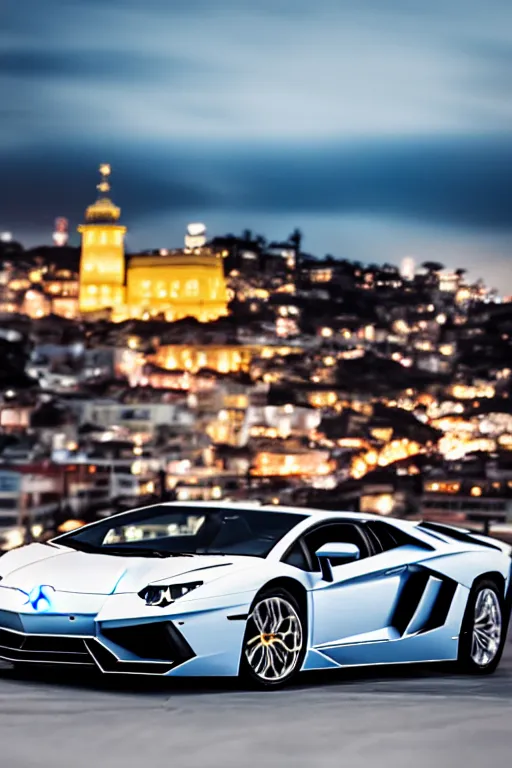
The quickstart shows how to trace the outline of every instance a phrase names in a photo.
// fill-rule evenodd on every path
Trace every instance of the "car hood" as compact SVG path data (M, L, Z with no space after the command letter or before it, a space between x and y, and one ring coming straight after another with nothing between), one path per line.
M139 591L151 583L175 581L183 577L206 582L225 576L228 572L254 566L256 558L237 556L203 555L163 558L93 554L45 545L35 544L5 554L0 561L1 586L17 588L29 593L34 586L50 585L57 591L105 595Z

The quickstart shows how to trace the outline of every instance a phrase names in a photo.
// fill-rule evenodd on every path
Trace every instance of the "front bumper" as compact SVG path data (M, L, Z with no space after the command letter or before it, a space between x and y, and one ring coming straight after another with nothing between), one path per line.
M0 623L10 627L0 626L0 658L15 663L25 663L82 666L93 666L106 673L125 673L164 675L168 674L176 667L193 658L195 654L181 634L170 621L143 624L112 630L105 629L105 635L86 635L40 634L23 631L22 616L0 612ZM115 642L110 644L120 650L119 654L108 646L110 634L114 636ZM161 657L151 661L143 657L145 647L148 655ZM135 654L134 647L140 652ZM60 623L63 617L58 617Z
M230 605L219 605L219 600L191 600L188 606L175 604L165 611L139 605L140 598L129 594L106 596L95 595L55 594L55 606L60 612L37 612L15 595L16 590L0 588L0 659L18 663L67 665L95 667L104 673L185 676L237 676L245 626L245 619L252 597L246 594L233 596L226 600Z
M94 662L86 646L84 638L62 636L27 634L16 630L0 628L0 658L13 662L46 663L53 663L77 665L90 665L94 666Z

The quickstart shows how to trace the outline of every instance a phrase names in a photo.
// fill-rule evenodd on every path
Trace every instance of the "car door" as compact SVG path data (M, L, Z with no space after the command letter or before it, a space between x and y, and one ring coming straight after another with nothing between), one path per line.
M392 624L393 614L407 574L407 566L420 558L424 550L411 541L384 552L362 522L341 522L322 525L305 535L303 541L312 565L311 577L312 615L312 646L339 663L352 664L365 663L368 656L367 644L372 643L375 661L379 662L378 645L399 637ZM350 562L331 562L333 582L324 579L315 553L324 543L355 543L361 551L360 559Z

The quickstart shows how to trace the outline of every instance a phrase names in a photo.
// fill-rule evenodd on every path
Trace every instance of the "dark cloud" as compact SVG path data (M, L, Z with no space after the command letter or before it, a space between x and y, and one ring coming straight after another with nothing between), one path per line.
M102 147L87 148L63 147L58 151L50 153L34 148L25 152L23 158L5 158L3 163L4 183L0 188L0 206L4 227L17 229L29 223L30 227L36 229L47 224L57 215L65 215L73 223L81 222L86 206L95 200L98 179L98 161L114 161L114 168L112 196L122 209L124 219L134 224L138 218L154 212L158 212L196 205L208 208L214 203L208 185L203 181L195 182L186 177L182 166L180 173L174 173L168 164L168 174L162 173L162 164L156 174L154 162L146 162L141 154L124 153L111 147L108 152Z
M94 197L95 171L100 160L113 163L113 194L132 233L155 215L156 239L166 230L166 222L196 213L213 221L272 221L307 220L312 231L319 231L326 216L337 222L359 217L380 223L378 246L390 253L400 238L399 227L422 238L429 227L441 240L448 233L484 246L493 236L503 241L512 235L511 122L512 6L508 0L364 0L116 0L3 0L0 29L1 141L0 227L44 232L55 215L66 215L74 227Z
M251 209L312 213L356 213L412 219L428 223L475 229L483 228L512 229L512 179L509 171L512 161L512 138L494 138L475 140L457 137L448 139L405 140L340 146L332 145L326 149L293 152L283 151L270 158L251 159L246 165L249 183L239 199L239 204ZM244 167L237 162L238 173Z
M30 210L36 224L58 213L77 219L94 196L95 170L99 161L107 160L113 163L113 193L127 220L133 222L149 214L194 209L269 214L322 214L389 216L393 218L468 230L512 231L512 140L502 137L472 140L460 138L379 142L331 143L320 148L309 145L230 146L223 144L201 146L183 145L172 150L163 144L150 147L138 145L62 149L52 157L36 148L15 159L3 159L4 184L0 196L0 204L5 216L18 218L20 211Z
M168 56L163 60L157 56L130 51L94 50L80 50L74 49L62 51L30 49L32 50L15 50L0 52L0 71L4 77L29 79L35 84L40 80L56 82L63 79L72 81L78 85L84 81L92 81L100 84L107 81L135 83L137 81L147 82L163 78L178 78L190 73L204 74L204 70L191 59Z

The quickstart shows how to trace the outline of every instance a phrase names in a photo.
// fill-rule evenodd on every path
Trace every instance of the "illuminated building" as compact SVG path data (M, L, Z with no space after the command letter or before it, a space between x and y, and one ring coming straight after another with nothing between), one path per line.
M440 274L439 289L440 291L455 294L459 290L461 281L461 275L456 272L443 272Z
M42 463L35 462L28 464L18 464L10 466L3 466L0 470L0 508L9 511L9 517L13 522L6 526L6 534L2 549L6 550L23 545L25 532L21 522L23 518L28 519L32 536L35 540L40 536L49 519L60 508L63 491L63 474L61 468L46 462Z
M153 363L166 370L184 370L195 374L198 370L206 368L223 373L242 371L247 371L252 357L250 348L242 346L218 345L166 345L161 345L152 360Z
M488 453L494 452L497 448L497 444L495 440L488 438L472 438L468 435L455 433L443 436L438 443L438 450L449 460L457 460L468 454L477 452Z
M333 277L333 269L331 268L321 267L323 268L310 269L310 279L312 283L321 283L330 282Z
M259 451L255 456L251 474L255 476L266 477L282 476L286 477L297 476L318 476L327 475L336 468L327 451L315 450L307 450L301 451L292 449L279 451L276 446L275 450Z
M82 235L82 247L80 267L80 280L79 307L81 312L91 312L109 308L121 308L125 302L125 268L124 239L126 228L118 223L121 211L106 195L110 190L108 179L111 167L105 164L100 166L101 180L98 186L99 195L97 201L86 209L86 222L77 229Z
M484 382L476 382L473 386L458 384L452 386L451 393L455 398L460 399L491 398L495 397L495 387L491 384Z
M53 235L53 241L56 247L62 247L66 245L68 241L69 234L68 233L68 219L60 217L55 220L55 229Z
M193 223L188 225L187 230L187 234L185 238L185 245L187 249L192 250L204 247L206 243L206 229L204 225L200 223Z
M68 270L62 269L45 276L43 282L43 286L45 293L50 300L51 298L52 313L70 319L76 318L78 313L78 296L79 286L76 274Z
M393 513L395 505L395 500L393 492L385 492L387 493L382 493L362 495L360 501L360 511L364 513L385 515L389 515Z
M299 334L299 329L298 325L296 321L287 317L278 317L276 321L276 335L280 338L287 338L290 336L295 336Z
M197 224L189 225L183 250L161 252L156 255L138 255L126 260L124 250L125 227L119 224L120 210L108 197L110 166L102 164L98 200L86 210L86 223L79 227L82 237L79 306L82 313L110 310L114 321L122 321L129 318L148 319L152 316L163 315L169 322L191 316L205 323L227 314L227 296L221 257L205 247L205 226Z
M24 406L16 404L11 405L0 406L0 426L3 432L8 433L19 431L23 432L25 430L30 427L30 417L32 409L30 406Z
M350 471L351 476L356 479L360 479L377 466L381 467L385 467L398 461L420 454L424 450L421 445L414 441L403 438L393 440L384 444L381 448L368 451L364 454L356 455L351 462Z
M316 391L308 392L307 398L310 405L316 408L325 408L334 406L338 401L338 394L334 391Z
M203 322L214 320L227 313L226 292L221 259L202 249L201 252L190 254L185 251L162 256L135 256L130 261L127 273L127 307L129 316L145 318L145 313L157 314L164 313L167 320L172 321L187 317L194 317Z
M411 257L405 257L401 263L400 269L400 273L403 278L408 281L414 280L415 274L415 260Z
M441 480L439 481L427 481L424 485L424 491L431 493L454 494L459 493L461 486L461 481L453 481Z
M31 286L31 281L26 277L19 277L15 276L14 278L8 281L7 286L9 291L16 293L24 290L28 290Z
M234 445L242 445L241 434L244 425L245 411L242 409L222 409L218 414L216 419L212 420L206 429L206 432L211 439L215 443Z
M22 313L33 319L38 319L49 314L51 306L50 302L43 292L37 285L28 290L25 294L21 308Z
M198 342L193 347L187 344L160 345L154 355L148 357L148 361L161 368L168 371L180 370L195 373L202 369L209 369L225 374L233 372L248 372L254 359L262 358L266 359L281 358L301 350L297 347L279 346L212 344L202 344Z
M503 523L507 520L509 499L500 495L491 495L479 485L474 485L470 489L462 487L457 488L458 482L434 483L429 482L425 484L423 496L420 500L419 511L420 516L430 520L450 521L454 523L459 522L488 520Z
M83 418L105 429L115 425L129 432L134 439L138 437L148 440L157 431L159 425L165 424L173 428L181 428L186 429L192 426L194 422L193 414L188 408L184 398L181 396L173 402L144 402L127 404L113 400L96 401L92 400L84 404Z

